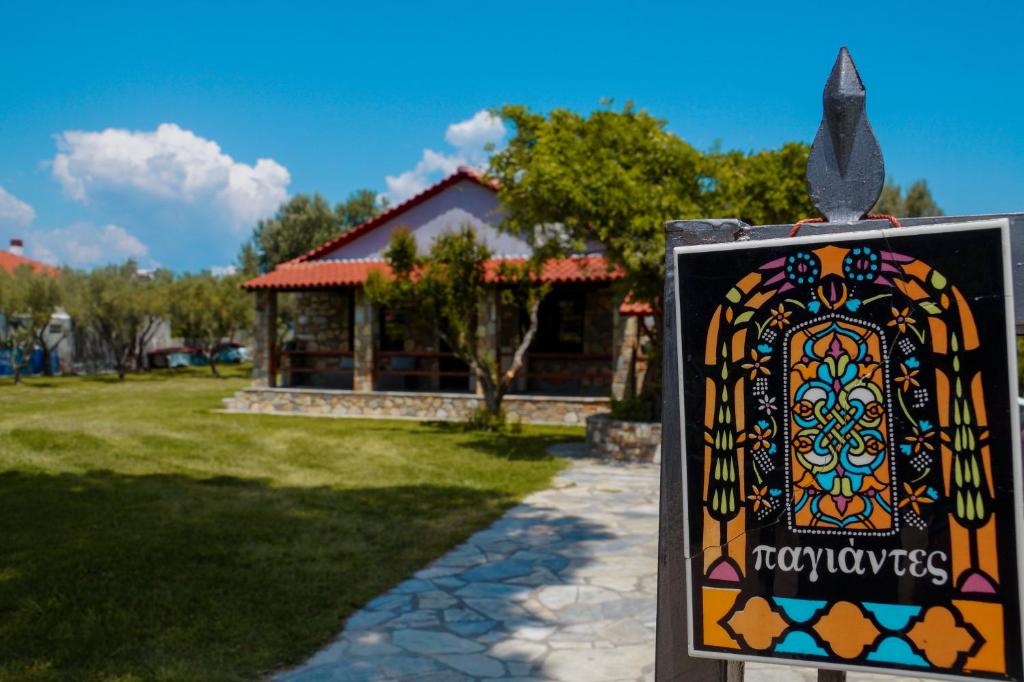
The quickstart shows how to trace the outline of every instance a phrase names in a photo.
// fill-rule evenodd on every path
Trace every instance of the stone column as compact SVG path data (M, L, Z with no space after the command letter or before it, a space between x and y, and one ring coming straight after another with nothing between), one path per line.
M366 295L364 289L360 288L355 290L354 299L354 308L353 359L354 368L353 377L353 391L369 392L374 390L374 351L377 345L376 307Z
M494 289L489 289L483 301L478 304L478 318L477 337L478 351L483 358L489 358L496 363L500 363L502 359L498 355L499 312L498 307L498 292ZM471 385L477 395L483 396L483 389L479 382L472 378Z
M613 306L613 341L612 352L613 374L611 392L612 398L616 400L622 400L635 394L635 360L638 349L638 318L633 315L624 315L619 312L618 306Z
M265 289L259 289L254 292L253 368L252 383L253 387L274 387L276 378L275 355L276 351L275 346L277 331L277 291Z

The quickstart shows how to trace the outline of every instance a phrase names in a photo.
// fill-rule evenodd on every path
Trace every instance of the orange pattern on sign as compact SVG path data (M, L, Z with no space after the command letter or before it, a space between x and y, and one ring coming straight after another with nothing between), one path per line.
M742 609L735 612L728 621L730 628L738 635L742 637L747 645L756 650L764 650L770 647L773 643L788 627L786 621L775 611L767 600L760 596L754 596L748 600Z
M848 659L856 658L879 637L880 631L862 612L858 606L848 601L841 601L834 604L827 614L814 625L814 629L829 646L836 655Z
M924 653L929 662L938 667L948 668L952 666L961 654L970 650L974 644L974 637L963 627L958 625L952 612L947 607L935 606L927 610L923 619L915 624L906 635Z

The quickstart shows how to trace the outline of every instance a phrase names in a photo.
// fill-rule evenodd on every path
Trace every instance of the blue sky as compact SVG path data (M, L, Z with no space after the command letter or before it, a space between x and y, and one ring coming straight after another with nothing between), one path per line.
M924 176L948 214L1024 210L1024 73L1018 49L1024 2L603 3L583 2L457 3L188 3L7 3L0 28L0 237L24 237L29 254L86 267L129 256L182 271L229 265L254 222L290 193L320 191L333 201L362 186L399 198L461 161L481 162L481 145L502 132L477 111L505 103L523 103L541 111L560 106L589 112L605 97L631 101L668 120L670 129L698 147L757 149L813 138L821 113L820 91L840 45L848 45L868 88L868 111L892 177L902 185Z

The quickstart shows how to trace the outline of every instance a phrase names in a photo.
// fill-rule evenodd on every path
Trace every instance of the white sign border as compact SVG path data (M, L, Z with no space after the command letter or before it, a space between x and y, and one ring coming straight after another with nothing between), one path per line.
M1009 394L1016 543L1016 569L1018 581L1018 600L1024 599L1024 506L1021 461L1020 424L1016 378L1017 372L1011 250L1009 220L1004 218L836 233L680 246L674 248L672 261L675 295L675 333L680 433L680 457L683 509L684 563L687 592L687 650L690 657L746 662L757 662L853 672L873 673L957 681L991 679L972 676L937 673L924 669L839 664L827 661L818 662L806 659L736 654L694 649L693 593L692 560L689 556L690 542L689 498L687 477L682 345L683 333L678 255L683 254L761 248L785 245L852 241L881 238L885 239L913 235L968 231L997 228L1001 231L1004 299L1008 365L1010 371ZM1021 635L1020 649L1024 654L1024 619L1018 610Z

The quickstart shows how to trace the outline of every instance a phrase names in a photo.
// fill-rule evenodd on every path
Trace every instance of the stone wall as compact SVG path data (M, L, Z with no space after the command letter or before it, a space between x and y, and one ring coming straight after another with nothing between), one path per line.
M227 411L237 412L314 415L318 416L457 421L464 421L482 405L482 398L468 394L437 393L332 391L305 388L251 388L242 390L224 401ZM559 398L535 396L508 396L503 403L510 421L531 424L583 425L587 418L609 411L609 401L605 398Z
M274 352L273 343L276 337L277 299L277 292L270 290L256 290L254 294L254 329L252 350L253 366L253 373L252 380L253 386L272 386L274 382L272 357Z
M351 388L353 379L352 370L353 365L352 358L345 357L316 355L320 352L342 352L351 351L351 314L352 296L349 290L324 290L320 291L304 291L295 293L295 320L293 340L290 345L292 351L282 368L282 383L287 386L315 385L336 388ZM300 371L288 372L288 368L295 368ZM311 355L301 355L306 350Z
M296 293L295 341L303 350L340 351L352 350L349 346L350 331L349 327L351 296L350 292L343 290L328 290L324 291L305 291Z
M586 432L588 448L592 456L621 461L644 462L654 462L660 453L661 437L661 424L654 422L634 422L611 419L606 413L586 418Z

